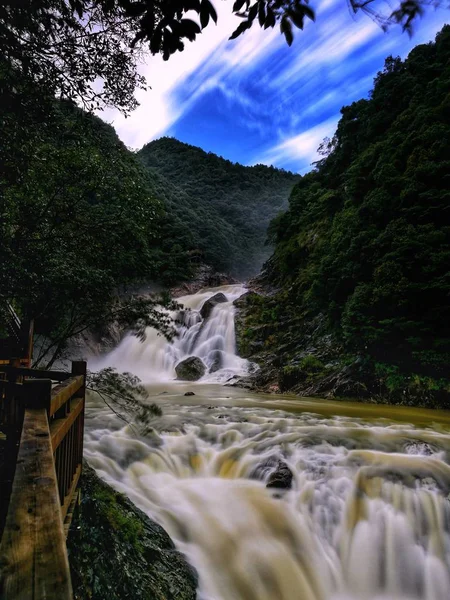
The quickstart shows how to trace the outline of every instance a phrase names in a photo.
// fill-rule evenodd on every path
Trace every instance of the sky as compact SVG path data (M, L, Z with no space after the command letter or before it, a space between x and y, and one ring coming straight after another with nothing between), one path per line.
M304 174L311 169L311 163L318 158L317 149L322 140L333 135L340 116L341 107L368 95L373 86L373 80L388 55L406 57L413 46L433 40L446 21L450 23L450 11L430 9L419 21L411 38L398 27L386 33L366 15L351 15L346 0L310 0L316 12L316 22L307 22L303 31L296 30L293 45L289 47L278 29L264 31L256 24L236 40L228 41L229 36L240 21L231 11L233 0L213 0L219 17L217 26L211 23L193 43L188 42L184 51L173 56L166 62L159 56L147 56L140 69L151 89L136 92L140 106L127 118L114 110L105 110L101 116L114 126L119 136L128 147L138 149L155 138L170 136L245 165L266 164Z

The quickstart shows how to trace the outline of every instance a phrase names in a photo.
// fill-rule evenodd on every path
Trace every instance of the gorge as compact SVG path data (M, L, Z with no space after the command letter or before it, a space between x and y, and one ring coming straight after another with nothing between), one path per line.
M167 530L178 548L197 571L199 579L198 596L199 600L291 600L293 596L311 600L441 600L450 594L450 466L450 415L446 412L302 399L290 396L259 394L219 384L236 373L241 374L249 365L235 354L233 300L246 291L241 285L206 290L182 300L191 309L176 342L168 342L148 331L147 343L126 337L118 347L93 366L111 365L137 373L145 383L151 401L161 407L161 414L152 419L150 431L138 434L132 425L125 425L96 398L90 398L86 418L85 456L101 477ZM186 355L198 355L208 364L208 354L216 349L225 352L223 368L195 382L175 381L174 365ZM230 301L216 304L202 325L200 312L204 303L220 291ZM293 476L271 485L281 468Z

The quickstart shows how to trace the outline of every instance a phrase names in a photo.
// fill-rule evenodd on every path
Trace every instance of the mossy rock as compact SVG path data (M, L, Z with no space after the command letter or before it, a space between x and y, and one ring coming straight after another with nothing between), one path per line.
M197 577L196 572L187 562L183 555L175 549L174 544L165 530L150 519L123 495L116 492L101 480L88 465L84 462L82 481L82 500L80 508L72 523L67 544L75 600L192 600L196 599Z

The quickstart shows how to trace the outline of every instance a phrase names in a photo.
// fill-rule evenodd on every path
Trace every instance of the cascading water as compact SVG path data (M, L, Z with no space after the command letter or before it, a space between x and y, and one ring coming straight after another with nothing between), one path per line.
M206 358L212 347L207 342L220 332L223 340L232 329L224 313L220 330L218 305L213 316L218 323L195 338L192 325L173 349L156 358L156 349L140 352L127 340L112 354L110 364L120 364L139 374L150 363L156 381L156 364L163 365L164 382L147 386L152 400L162 407L162 416L153 419L151 432L137 437L135 430L108 414L103 404L92 398L87 412L86 453L88 460L111 485L128 495L141 509L163 525L199 573L199 600L445 600L450 597L450 414L442 412L297 399L293 397L265 396L209 383L195 386L195 397L185 398L183 384L169 383L174 363L194 349ZM267 483L280 468L292 472L291 489L266 488ZM216 290L185 299L196 311ZM223 345L232 357L233 339ZM135 355L126 355L124 343L135 349ZM131 369L134 359L139 368Z
M127 335L117 348L105 358L94 361L94 368L98 369L111 365L121 371L129 371L135 373L145 382L172 380L176 378L175 365L189 356L198 356L209 370L203 380L220 382L228 380L232 376L246 373L249 362L236 356L234 321L235 310L232 302L247 290L241 284L209 289L195 294L177 298L177 301L185 308L179 313L173 313L172 317L178 321L177 330L178 336L170 343L154 329L148 328L146 332L146 340L142 343L133 335ZM203 319L200 313L204 303L219 293L224 294L227 301L218 303L212 310L208 318ZM219 356L219 369L209 372Z

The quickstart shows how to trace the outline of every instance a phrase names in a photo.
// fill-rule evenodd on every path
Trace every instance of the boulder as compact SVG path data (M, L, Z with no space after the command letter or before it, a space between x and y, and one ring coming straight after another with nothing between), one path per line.
M291 488L293 475L287 464L283 461L279 461L277 466L274 471L270 474L266 484L266 488L289 489Z
M189 391L185 393L184 396L195 396L195 393L191 391Z
M195 381L201 378L205 374L206 370L206 366L200 358L195 356L192 356L185 359L176 365L175 369L177 377L179 380Z
M223 293L219 292L204 302L200 312L201 317L205 320L209 317L213 309L217 304L226 302L228 301L226 297Z

